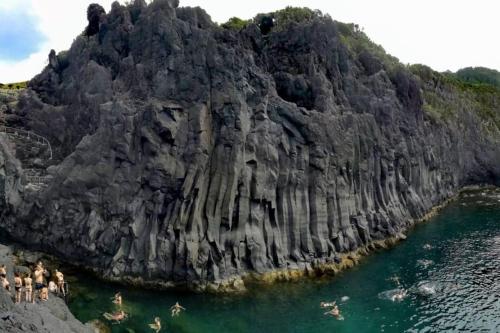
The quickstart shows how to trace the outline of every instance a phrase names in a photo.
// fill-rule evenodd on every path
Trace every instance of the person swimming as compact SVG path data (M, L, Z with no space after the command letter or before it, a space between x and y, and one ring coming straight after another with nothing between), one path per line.
M120 322L127 318L127 314L122 310L120 310L116 312L111 314L111 313L106 312L103 314L104 318L110 321L114 321L117 323L122 323Z
M405 298L407 294L406 290L402 289L400 289L391 297L392 301L401 301Z
M112 302L117 305L120 306L122 305L122 297L120 292L116 293L112 299L114 300Z
M26 302L34 302L32 297L33 291L32 282L31 273L28 273L26 277L24 278L25 292L25 298Z
M182 310L186 310L185 308L181 306L177 301L170 309L171 309L171 317L178 316Z
M337 318L340 318L340 311L337 305L334 305L332 309L331 310L324 313L324 315L329 315L333 316Z
M19 303L21 302L22 288L22 280L19 273L15 271L14 278L15 297L15 303Z
M161 321L159 317L155 317L154 322L155 323L149 324L149 327L155 331L157 333L161 330Z
M334 302L320 302L320 307L323 308L334 307L336 305L336 301L332 301Z
M396 283L397 286L400 286L400 278L396 275L393 276L388 279Z

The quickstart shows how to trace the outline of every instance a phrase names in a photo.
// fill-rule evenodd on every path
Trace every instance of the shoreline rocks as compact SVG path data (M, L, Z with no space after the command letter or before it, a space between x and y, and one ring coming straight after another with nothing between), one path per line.
M19 333L24 333L28 332L37 333L54 333L58 332L71 333L94 333L91 329L75 319L67 307L63 300L55 296L51 296L47 302L36 302L35 304L23 302L16 304L13 302L11 294L0 288L0 332ZM6 264L8 268L8 276L12 287L13 283L12 277L14 266L14 257L10 248L0 244L0 263Z

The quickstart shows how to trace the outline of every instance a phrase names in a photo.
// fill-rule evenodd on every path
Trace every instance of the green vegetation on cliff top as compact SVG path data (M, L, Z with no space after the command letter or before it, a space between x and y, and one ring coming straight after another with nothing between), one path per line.
M469 109L474 111L483 121L485 128L490 131L500 131L500 87L487 83L472 83L461 78L460 75L448 72L442 73L436 72L427 66L418 64L409 66L410 71L420 79L421 83L424 100L424 109L426 113L435 118L440 120L445 121L456 116L459 110L464 109Z
M456 77L461 80L473 84L487 84L495 86L500 88L500 72L495 70L483 67L468 67L459 70L455 74Z
M0 89L14 90L25 89L27 86L28 81L22 81L24 82L10 83L5 83L7 84L0 83Z
M380 62L390 78L395 72L402 70L411 72L420 83L424 102L424 110L429 116L438 121L447 121L456 117L461 110L472 110L482 119L485 129L494 132L500 131L500 72L482 67L471 68L465 68L455 73L439 73L424 65L404 65L395 57L387 53L384 48L371 40L357 24L348 24L335 21L341 40L355 59L359 59L360 55L368 53ZM234 17L220 26L226 29L240 30L250 23L256 23L264 34L279 31L288 28L290 24L310 21L319 18L331 18L319 11L315 11L308 8L290 7L270 13L259 14L252 19L246 20Z

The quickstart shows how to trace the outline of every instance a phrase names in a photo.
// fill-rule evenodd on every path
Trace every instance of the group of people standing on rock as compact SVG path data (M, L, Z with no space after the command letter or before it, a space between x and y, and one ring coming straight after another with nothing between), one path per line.
M122 296L120 292L118 292L111 298L114 305L118 307L117 311L111 313L105 312L103 315L106 320L112 321L118 324L120 323L128 317L128 314L122 309L123 300ZM171 312L171 316L174 317L178 316L182 310L187 310L177 302L170 308ZM161 320L159 317L155 317L154 322L148 326L157 333L161 330L162 326L161 325Z
M54 272L55 281L49 281L48 286L45 282L45 278L48 273L40 260L35 266L33 271L22 274L19 272L14 272L14 291L15 303L19 303L22 301L24 292L24 300L30 303L34 303L37 296L40 301L47 301L49 296L49 291L65 296L66 295L64 277L63 273L56 269ZM2 264L0 267L0 277L1 287L11 293L10 283L7 278L7 270L6 266ZM33 277L34 279L34 289L33 286Z

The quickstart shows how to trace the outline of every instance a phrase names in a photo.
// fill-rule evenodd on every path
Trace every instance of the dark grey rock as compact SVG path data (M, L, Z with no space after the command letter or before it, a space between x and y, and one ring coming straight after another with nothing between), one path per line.
M463 185L486 182L500 184L500 135L483 130L483 122L472 105L460 105L455 118L445 122L434 121L423 109L422 83L404 68L391 70L372 54L353 55L341 40L336 23L326 18L292 25L289 29L263 36L253 23L240 32L224 30L211 23L209 16L200 8L177 8L176 1L158 0L147 6L140 0L127 7L116 4L108 15L100 17L99 31L94 35L77 37L70 50L63 55L67 66L57 71L51 65L30 82L30 89L22 95L16 110L17 122L51 139L55 156L48 171L53 178L44 191L24 193L17 181L21 172L9 147L2 145L2 208L1 231L30 246L97 270L108 278L139 277L143 280L194 284L217 281L249 272L264 272L282 268L307 268L339 259L339 255L378 240L400 234L437 204L454 195Z

